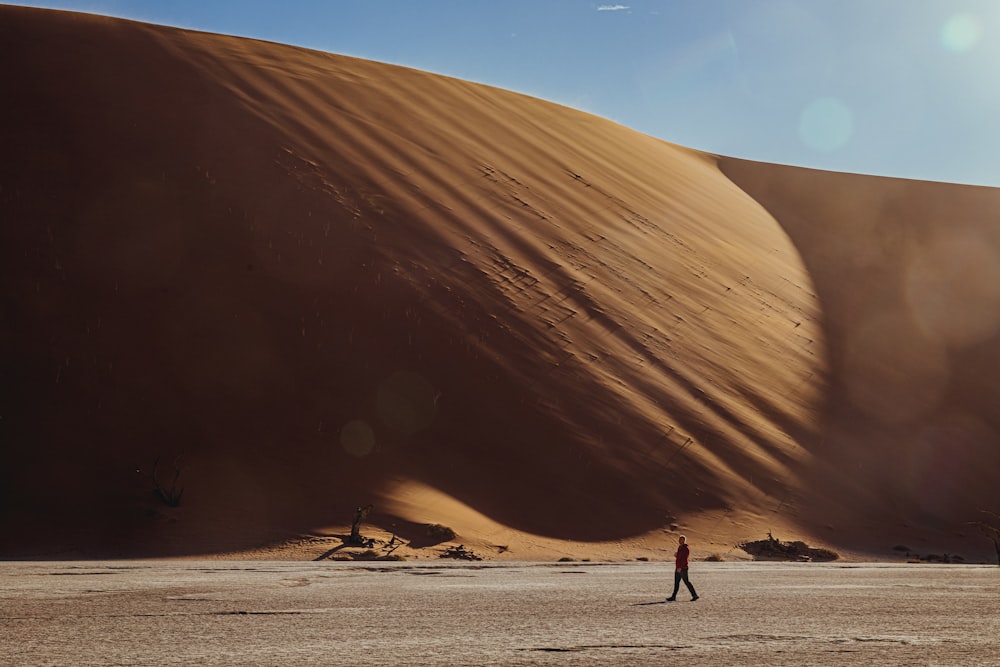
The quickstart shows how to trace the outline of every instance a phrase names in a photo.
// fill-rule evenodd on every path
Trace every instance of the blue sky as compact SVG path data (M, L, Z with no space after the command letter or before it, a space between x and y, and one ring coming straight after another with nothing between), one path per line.
M824 169L942 181L1000 186L1000 0L623 0L617 3L568 0L54 0L19 4L82 11L291 44L412 67L510 89L603 116L644 133L693 148L743 158Z

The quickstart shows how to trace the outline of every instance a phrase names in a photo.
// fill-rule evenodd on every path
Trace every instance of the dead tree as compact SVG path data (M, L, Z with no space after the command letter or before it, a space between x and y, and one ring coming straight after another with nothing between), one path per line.
M360 527L362 522L373 508L372 504L357 507L352 524L351 533L348 539L348 543L358 545L363 544L367 541L360 533Z
M184 490L183 488L178 489L178 482L181 470L178 464L179 457L175 458L174 463L174 476L169 488L165 488L160 482L158 476L158 467L160 460L158 456L153 463L151 473L146 476L152 482L154 487L153 492L154 496L166 505L170 507L179 507ZM141 468L136 471L142 473Z
M1000 514L982 509L982 513L988 515L992 519L985 521L970 522L970 524L976 526L984 536L993 543L997 557L998 566L1000 566Z

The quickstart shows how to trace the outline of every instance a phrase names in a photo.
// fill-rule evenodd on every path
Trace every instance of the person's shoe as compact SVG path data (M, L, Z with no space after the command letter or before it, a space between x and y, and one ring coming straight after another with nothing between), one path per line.
M676 601L676 597L675 597L671 596L673 597L669 597L664 601L668 602L671 602Z
M697 601L699 598L700 597L696 595L691 598L691 600L692 602Z

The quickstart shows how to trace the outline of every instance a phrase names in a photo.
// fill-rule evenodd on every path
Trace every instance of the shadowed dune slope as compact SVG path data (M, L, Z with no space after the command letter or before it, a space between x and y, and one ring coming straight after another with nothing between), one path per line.
M1000 412L996 411L1000 388L1000 189L822 172L722 158L720 168L773 214L796 246L815 286L828 353L829 385L826 391L811 477L829 500L825 514L860 517L870 527L919 523L955 528L961 521L982 519L982 509L996 512L1000 498Z
M995 210L996 192L789 170L737 161L718 160L576 111L513 93L408 69L279 45L72 14L0 7L0 59L7 102L0 110L5 161L0 166L0 238L3 467L0 476L5 553L30 544L112 548L124 553L198 553L258 545L294 532L344 524L357 504L374 502L386 527L450 521L461 535L476 535L479 521L543 539L601 542L661 534L677 523L721 541L781 523L813 536L832 507L813 490L842 494L889 483L887 522L916 508L938 521L954 521L980 501L986 472L996 472L996 427L989 409L996 324L968 309L952 313L962 324L944 333L937 308L953 307L952 289L989 306L997 282L963 282L956 253L997 243L941 233L955 245L926 246L920 271L905 279L903 240L933 235L923 216L939 201L969 201L968 230L988 231L976 216ZM947 457L954 506L926 508L922 491L905 486L890 466L920 424L924 462L949 453L951 429L973 428L961 457ZM181 508L169 509L152 495L154 465L161 488L184 488ZM436 517L426 511L430 498L447 498L470 511ZM914 342L914 316L922 320L946 346ZM900 295L906 282L929 299L918 314ZM926 203L900 203L896 188L913 188ZM923 372L949 389L920 391ZM870 186L889 198L850 200ZM931 348L941 365L920 365ZM931 404L956 408L930 416Z

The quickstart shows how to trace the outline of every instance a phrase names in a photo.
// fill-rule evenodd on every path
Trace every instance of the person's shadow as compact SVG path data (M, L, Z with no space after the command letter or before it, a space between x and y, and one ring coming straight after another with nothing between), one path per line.
M657 600L659 601L645 602L635 603L630 606L644 606L655 605L666 604L666 600Z

